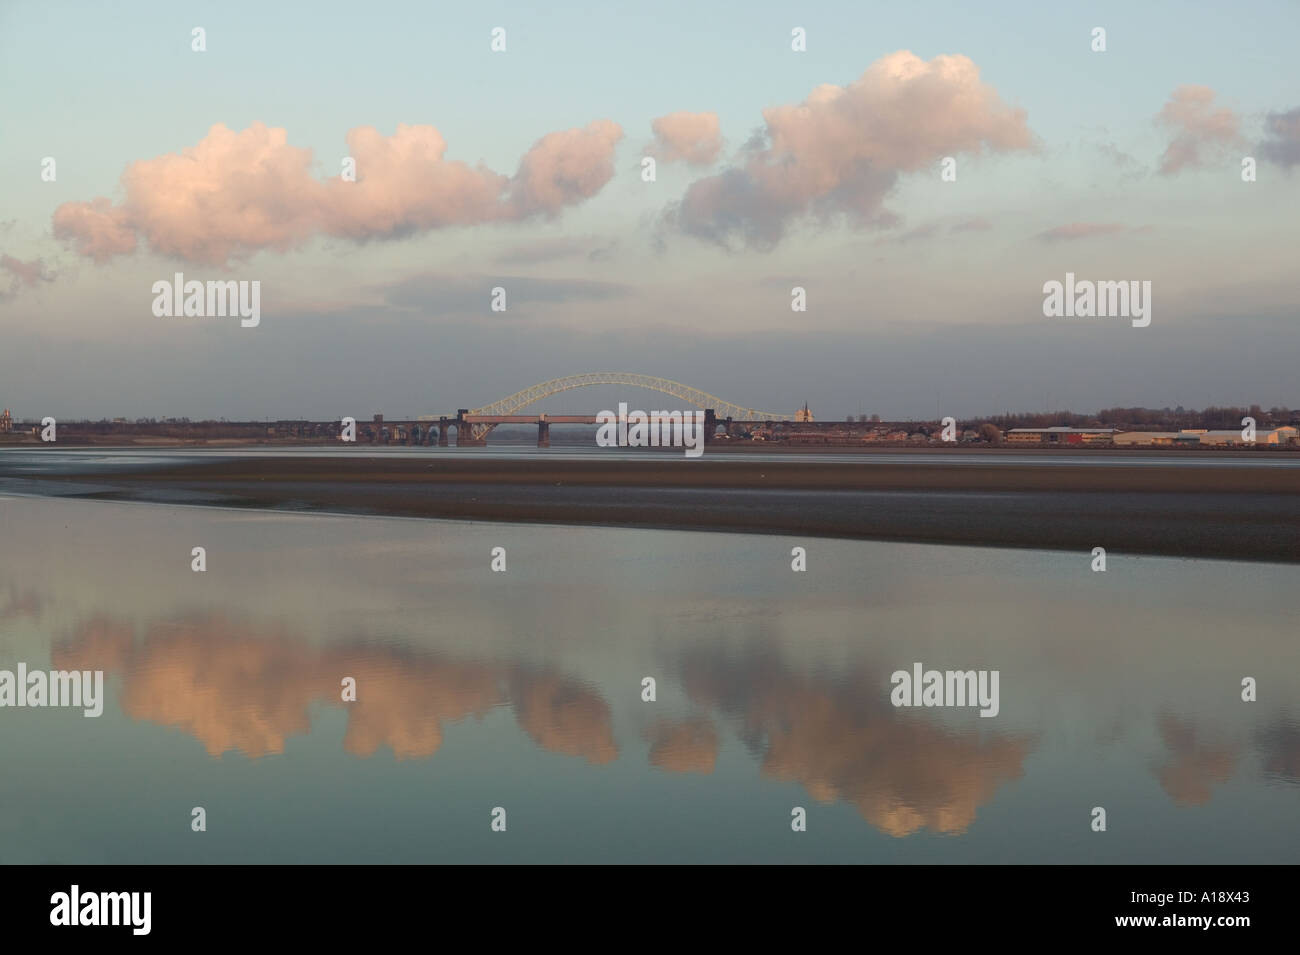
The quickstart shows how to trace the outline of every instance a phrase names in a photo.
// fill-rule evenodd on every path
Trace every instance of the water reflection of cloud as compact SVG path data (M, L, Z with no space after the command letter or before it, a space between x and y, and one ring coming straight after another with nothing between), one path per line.
M662 721L653 725L646 734L651 744L649 759L651 764L668 772L710 774L714 771L719 749L718 733L712 722L703 718L695 718L679 722Z
M40 615L43 604L36 591L30 590L20 593L11 585L6 596L0 597L0 624L15 619L26 617L36 618Z
M601 764L613 761L619 752L613 736L610 709L599 693L583 684L551 674L539 674L520 671L515 674L512 696L518 721L532 739L545 750L583 757L590 763Z
M158 622L137 639L134 628L102 618L91 620L53 648L53 666L70 669L100 669L122 676L121 707L130 718L176 727L197 738L214 757L233 750L255 758L284 752L286 738L310 732L310 707L318 703L346 707L349 716L344 748L355 755L368 756L387 746L398 759L431 757L443 743L443 724L486 713L494 706L514 703L519 724L541 748L605 764L617 756L608 707L595 690L547 671L401 651L373 643L319 648L281 629L259 628L214 615ZM356 702L343 703L341 681L349 675L357 680Z
M951 835L964 832L1000 786L1023 775L1023 762L1033 746L1031 739L983 731L947 729L916 713L893 708L889 703L885 676L861 669L841 678L802 674L788 667L771 652L740 659L725 655L694 654L680 666L692 702L740 718L742 738L761 760L762 772L769 777L798 782L819 802L847 801L878 829L899 838L926 828Z
M53 663L58 668L101 669L121 677L120 704L130 718L178 728L198 739L213 757L233 750L254 759L284 752L288 737L310 733L313 705L343 706L348 714L345 751L366 758L387 747L399 759L429 758L442 747L444 726L509 704L520 727L541 748L603 766L619 756L610 708L597 689L547 667L452 658L373 643L318 646L281 627L253 625L217 614L159 621L137 636L135 628L103 617L91 619L53 649ZM889 705L884 676L860 669L843 678L795 672L759 641L734 654L694 653L680 662L681 677L694 704L739 719L738 733L770 779L797 781L818 801L847 801L882 832L901 837L927 828L942 833L963 833L1001 785L1020 776L1031 741L985 731L944 728L927 715L897 710ZM647 730L651 765L673 773L713 773L721 742L715 722L701 714L685 720L656 722ZM340 693L343 676L356 678L356 702L343 703Z
M386 745L398 759L424 758L435 754L443 742L443 724L472 716L481 717L493 707L508 702L501 688L499 668L488 664L401 653L383 646L366 646L326 652L317 665L330 676L330 691L338 700L340 679L345 675L357 679L357 702L347 704L349 716L344 749L356 756L369 757Z
M1156 770L1157 777L1163 789L1176 804L1188 806L1204 805L1210 801L1214 785L1227 782L1235 771L1237 759L1236 747L1230 744L1210 742L1189 722L1164 713L1159 720L1160 736L1169 753L1169 760Z

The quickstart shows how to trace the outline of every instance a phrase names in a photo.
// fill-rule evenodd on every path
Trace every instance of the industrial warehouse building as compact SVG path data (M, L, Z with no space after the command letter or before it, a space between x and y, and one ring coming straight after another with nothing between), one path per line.
M1149 432L1137 431L1116 433L1113 443L1117 446L1208 446L1227 447L1247 445L1240 430L1185 429L1178 432ZM1275 429L1257 430L1255 437L1255 445L1285 446L1297 439L1298 429L1292 426L1283 426Z
M1180 431L1130 431L1122 432L1109 428L1048 427L1044 428L1019 428L1006 431L1004 439L1009 444L1032 445L1091 445L1112 444L1117 447L1151 446L1170 447L1223 447L1248 446L1240 430L1185 429ZM1283 426L1278 428L1257 430L1255 437L1255 445L1282 447L1300 442L1298 429L1293 426Z
M1014 444L1055 444L1070 445L1085 444L1089 445L1110 443L1116 434L1116 430L1111 428L1093 428L1050 427L1046 428L1019 428L1007 430L1004 441Z
M1114 437L1114 445L1119 446L1200 446L1199 435L1194 433L1173 432L1167 431L1131 431L1117 433Z

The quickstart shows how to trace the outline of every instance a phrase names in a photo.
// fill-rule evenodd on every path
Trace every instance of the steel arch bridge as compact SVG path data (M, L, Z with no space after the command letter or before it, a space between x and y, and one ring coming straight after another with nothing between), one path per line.
M601 385L616 385L649 389L677 398L698 409L713 409L719 419L731 418L735 420L780 421L794 416L781 414L771 414L725 401L715 396L672 380L645 375L622 372L599 372L562 377L540 383L484 407L471 410L474 415L510 415L548 396L577 388Z

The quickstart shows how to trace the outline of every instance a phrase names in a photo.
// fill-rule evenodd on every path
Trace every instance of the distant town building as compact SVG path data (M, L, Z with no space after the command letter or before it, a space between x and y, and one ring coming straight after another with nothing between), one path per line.
M1015 428L1006 432L1005 439L1009 444L1059 444L1063 445L1111 443L1117 432L1112 428L1047 427L1049 428Z
M811 422L815 420L813 415L809 408L807 403L805 403L804 407L796 411L795 420L797 422Z
M8 433L12 431L12 415L6 407L0 415L0 433Z

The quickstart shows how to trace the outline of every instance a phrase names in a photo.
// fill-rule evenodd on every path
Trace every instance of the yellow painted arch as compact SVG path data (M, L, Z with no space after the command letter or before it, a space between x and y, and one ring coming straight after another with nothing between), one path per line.
M621 372L600 372L561 377L537 384L481 408L472 409L469 413L479 415L503 415L514 414L548 396L572 389L600 385L613 385L644 388L672 396L697 409L713 409L718 419L773 421L788 420L793 415L771 414L725 401L715 396L672 380L645 375Z

